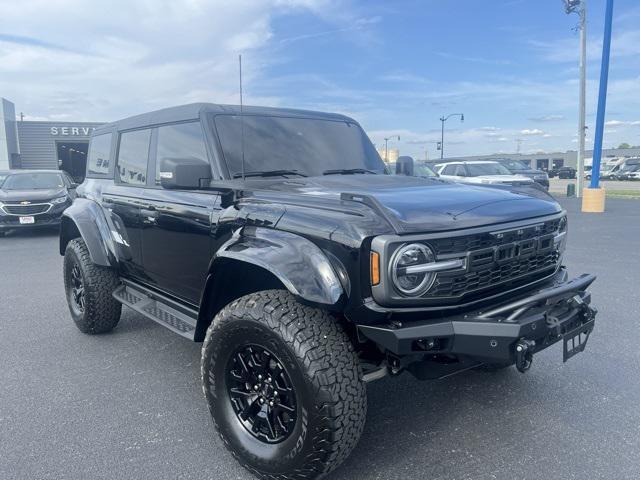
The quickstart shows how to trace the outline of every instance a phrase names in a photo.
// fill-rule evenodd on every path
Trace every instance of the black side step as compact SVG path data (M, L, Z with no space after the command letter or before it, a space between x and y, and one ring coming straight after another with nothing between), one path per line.
M115 299L139 313L184 337L193 340L197 321L197 312L181 305L179 306L172 301L157 294L132 285L127 283L118 287L112 294Z

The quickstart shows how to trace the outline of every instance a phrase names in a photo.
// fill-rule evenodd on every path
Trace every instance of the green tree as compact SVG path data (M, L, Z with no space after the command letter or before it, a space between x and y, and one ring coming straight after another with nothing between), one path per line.
M627 149L632 148L631 145L625 142L623 143L621 143L618 147L618 149Z

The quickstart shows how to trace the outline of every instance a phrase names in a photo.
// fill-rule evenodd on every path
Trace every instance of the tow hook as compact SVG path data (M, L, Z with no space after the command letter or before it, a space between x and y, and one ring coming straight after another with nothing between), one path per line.
M535 346L535 341L531 340L522 339L517 342L515 349L516 353L516 359L515 366L519 372L524 373L531 367L533 359L533 350Z

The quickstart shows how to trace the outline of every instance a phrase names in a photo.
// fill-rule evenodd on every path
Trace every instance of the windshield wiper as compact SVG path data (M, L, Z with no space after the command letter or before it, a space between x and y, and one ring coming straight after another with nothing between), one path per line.
M244 173L244 177L267 177L289 175L297 175L302 177L306 177L307 175L301 173L297 170L292 170L280 169L282 170L260 171L250 171ZM235 173L232 178L243 178L243 173Z
M346 174L378 174L375 171L362 168L354 168L350 169L332 169L323 171L323 175Z

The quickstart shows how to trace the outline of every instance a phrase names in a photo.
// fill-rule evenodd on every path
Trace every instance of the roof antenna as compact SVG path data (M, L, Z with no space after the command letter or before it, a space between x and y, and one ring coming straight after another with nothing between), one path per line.
M244 139L244 128L243 105L243 100L242 77L242 56L240 53L239 58L239 81L240 103L241 131L241 170L243 182L245 179L245 162Z

